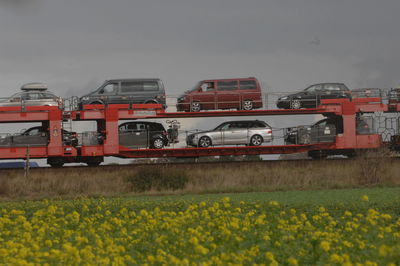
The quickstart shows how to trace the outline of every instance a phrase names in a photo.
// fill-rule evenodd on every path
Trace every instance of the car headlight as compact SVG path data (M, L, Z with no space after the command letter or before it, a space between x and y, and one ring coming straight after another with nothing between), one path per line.
M285 97L281 97L280 100L287 100L288 98L286 95Z

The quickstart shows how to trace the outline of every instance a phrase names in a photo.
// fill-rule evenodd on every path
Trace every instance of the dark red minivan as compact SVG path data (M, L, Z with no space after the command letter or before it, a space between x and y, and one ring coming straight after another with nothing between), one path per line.
M262 107L261 87L257 79L253 77L247 78L225 79L204 80L199 82L193 89L186 92L177 99L177 111L196 112L203 110L230 109L249 110Z

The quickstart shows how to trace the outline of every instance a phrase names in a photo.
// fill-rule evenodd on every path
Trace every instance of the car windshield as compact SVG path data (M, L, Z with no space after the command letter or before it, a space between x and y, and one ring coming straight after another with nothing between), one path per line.
M9 102L17 101L21 101L21 95L24 93L17 93L8 98L4 99L2 99L2 102L8 101Z
M320 90L321 89L321 85L312 85L310 86L303 91L309 92L313 92L317 90Z
M191 92L192 92L197 90L203 82L202 81L197 83L196 84L192 89L188 90Z
M219 130L224 129L229 126L230 123L223 123L219 125L213 130L215 131Z

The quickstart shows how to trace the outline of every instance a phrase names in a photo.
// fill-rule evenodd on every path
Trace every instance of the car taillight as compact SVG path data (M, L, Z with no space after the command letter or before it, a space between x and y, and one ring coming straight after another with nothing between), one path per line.
M272 132L272 130L271 129L267 129L267 134L271 134Z

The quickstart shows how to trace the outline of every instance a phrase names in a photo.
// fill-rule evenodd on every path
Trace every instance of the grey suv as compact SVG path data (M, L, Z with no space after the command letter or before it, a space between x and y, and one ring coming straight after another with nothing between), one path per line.
M154 103L162 104L164 109L166 106L166 101L164 85L160 79L152 79L115 79L106 81L96 90L80 98L79 103L80 108L82 109L83 105L90 104L131 104Z
M189 146L201 147L205 148L214 145L237 145L241 144L244 145L259 146L264 142L268 142L272 141L272 129L266 122L255 120L250 120L248 121L236 121L224 122L212 130L195 133L188 136L186 141Z

